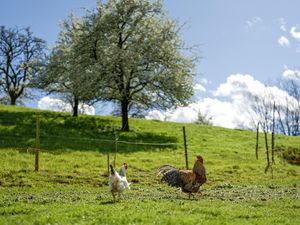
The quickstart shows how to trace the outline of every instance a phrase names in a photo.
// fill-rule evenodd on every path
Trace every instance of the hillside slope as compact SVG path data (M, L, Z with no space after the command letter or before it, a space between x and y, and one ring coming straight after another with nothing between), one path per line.
M44 111L0 105L0 198L0 224L17 224L26 221L30 224L50 224L54 223L65 224L75 223L82 224L117 224L121 223L152 224L194 224L199 223L206 224L294 224L299 216L300 167L286 162L279 156L282 152L276 152L273 172L264 173L266 159L262 133L260 139L259 160L255 159L255 133L250 131L188 124L130 119L131 132L119 132L121 122L119 117L81 116L74 118L69 114ZM186 126L189 163L190 169L197 154L202 154L207 171L208 181L202 188L202 196L195 196L195 201L187 201L186 195L177 190L161 184L155 174L157 168L164 164L171 164L179 168L185 168L182 127ZM130 165L127 173L128 179L132 184L132 189L125 193L124 200L112 207L111 196L107 191L107 166L108 152L110 163L116 161L117 169L124 161ZM276 136L276 145L278 149L300 149L300 137ZM40 169L38 173L34 172L34 164L35 156L31 148L35 145L37 115L40 126ZM114 210L123 212L116 221L114 215ZM170 218L170 208L174 204L178 206ZM190 219L184 220L188 214ZM266 213L269 217L265 218Z
M260 147L259 160L257 163L254 156L255 146L255 133L250 131L234 129L228 129L217 127L192 124L184 124L169 122L151 121L136 119L130 119L132 132L120 132L121 119L117 117L89 116L82 115L76 118L67 113L60 113L30 109L21 107L4 106L0 104L0 148L22 148L35 147L37 117L39 120L39 134L40 150L50 152L71 150L82 151L91 151L103 153L109 152L114 153L117 148L119 154L124 154L132 152L145 152L159 151L171 155L175 152L175 157L180 158L181 168L185 165L183 154L183 137L182 126L186 127L187 144L190 164L193 163L196 154L202 154L208 163L219 164L223 165L226 164L235 163L239 160L245 160L245 164L257 164L258 166L265 161L265 148L263 134L260 135ZM285 150L290 148L300 150L300 137L276 136L276 149ZM283 152L276 152L277 156ZM117 147L115 140L118 140Z

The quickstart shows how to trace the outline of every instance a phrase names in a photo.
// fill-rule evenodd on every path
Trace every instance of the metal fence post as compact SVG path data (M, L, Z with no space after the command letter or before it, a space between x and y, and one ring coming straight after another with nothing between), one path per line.
M188 169L188 157L187 148L186 137L186 133L185 128L183 125L183 129L184 143L185 157L186 165L186 169Z
M35 150L35 171L38 172L39 170L39 158L40 142L40 120L39 115L37 115L36 120L36 141L35 145L36 143Z

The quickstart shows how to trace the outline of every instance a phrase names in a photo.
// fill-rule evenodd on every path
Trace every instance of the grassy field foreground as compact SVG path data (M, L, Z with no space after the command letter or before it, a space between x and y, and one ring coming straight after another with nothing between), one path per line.
M202 194L195 194L192 199L178 190L159 183L159 179L155 174L158 167L164 164L171 164L181 169L185 166L183 150L182 124L131 119L132 133L118 133L119 140L135 142L167 142L178 143L177 147L168 147L133 145L118 145L117 168L125 161L129 164L127 175L132 188L126 192L121 200L114 204L108 191L107 162L107 152L111 152L111 161L113 157L114 144L96 141L95 137L110 139L114 137L111 127L119 125L119 118L107 117L92 117L82 116L77 119L64 114L34 111L26 109L0 106L0 144L1 148L0 161L0 224L297 224L300 220L300 166L289 164L280 158L281 152L276 152L273 173L264 173L266 162L263 142L260 143L259 159L255 160L255 133L242 130L233 130L215 127L185 124L187 132L190 168L192 165L196 154L203 155L207 171L208 181L202 188ZM34 153L20 151L21 147L32 146L34 135L34 119L37 112L41 117L41 137L40 172L34 172ZM300 149L300 137L291 137L277 136L276 145L279 149ZM13 137L22 137L21 141L14 142Z

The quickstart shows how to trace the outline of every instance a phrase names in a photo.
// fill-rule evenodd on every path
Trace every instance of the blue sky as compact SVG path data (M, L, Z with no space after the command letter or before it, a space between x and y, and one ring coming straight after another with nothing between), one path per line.
M261 81L266 83L270 79L272 80L281 75L285 65L291 68L296 68L300 66L299 59L299 53L297 53L297 42L290 36L290 29L295 26L300 25L300 17L299 13L300 1L292 0L246 0L212 0L202 1L196 0L182 1L166 0L166 7L172 17L177 18L181 21L188 21L189 25L184 34L185 39L188 43L195 44L199 44L203 59L198 66L199 73L203 73L205 77L212 82L211 87L214 88L218 86L220 82L224 82L227 76L234 73L250 74ZM289 39L290 47L283 47L278 44L278 40L282 35ZM286 23L285 27L286 31L280 30L281 22Z
M182 31L182 36L188 46L199 45L199 54L202 58L197 65L198 82L206 89L199 92L196 96L213 98L232 97L223 95L218 96L214 95L220 86L229 82L229 77L247 80L245 75L250 75L254 81L265 83L275 82L286 70L297 70L300 66L300 17L299 13L300 1L293 0L186 0L165 0L163 4L171 17L186 25ZM92 8L96 6L96 0L1 0L0 24L9 27L17 26L21 27L30 26L35 35L45 39L49 45L54 45L59 29L59 23L68 16L72 10L79 16L83 12L83 8ZM239 74L245 77L234 76ZM206 79L201 81L202 77Z

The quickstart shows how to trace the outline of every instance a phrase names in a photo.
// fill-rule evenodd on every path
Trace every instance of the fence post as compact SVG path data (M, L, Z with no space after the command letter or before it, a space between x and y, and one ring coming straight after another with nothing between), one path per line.
M107 163L108 175L109 177L110 171L110 161L109 150L107 153Z
M115 168L116 166L117 155L118 143L118 136L114 125L115 142L115 149L114 160L113 164Z
M259 142L259 127L260 123L258 122L257 126L256 135L256 158L258 161L258 156Z
M267 134L268 136L267 131L264 131L265 139L266 156L267 161L267 165L265 169L265 172L266 174L270 166L269 152L269 148Z
M275 102L274 100L273 109L273 115L272 130L272 134L271 138L272 137L271 141L272 153L272 164L275 164L274 154L275 150L275 113L276 107Z
M187 150L186 135L185 126L183 126L183 130L184 142L185 158L186 164L186 169L188 169L188 155Z
M37 115L36 120L36 141L35 145L36 143L35 152L35 171L38 172L39 170L39 158L40 142L40 120L39 115Z

